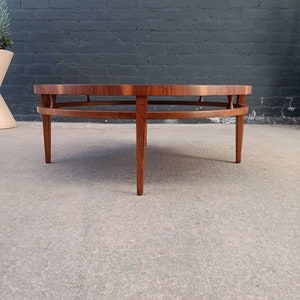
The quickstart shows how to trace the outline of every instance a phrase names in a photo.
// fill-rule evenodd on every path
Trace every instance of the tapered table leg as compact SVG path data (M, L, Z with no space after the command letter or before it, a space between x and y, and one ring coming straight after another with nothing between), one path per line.
M244 115L240 115L236 117L236 163L240 163L241 162L242 154L243 134L244 132L244 121L245 117ZM240 105L245 105L246 101L246 96L242 95L239 95L237 99L237 103Z
M45 156L45 162L47 163L51 163L51 116L47 115L42 115L43 127L44 142Z
M137 96L136 99L136 154L137 176L137 195L143 195L145 164L146 145L147 141L147 96Z
M244 115L240 116L237 116L236 119L236 163L240 163L241 162L242 154L243 133L244 129Z

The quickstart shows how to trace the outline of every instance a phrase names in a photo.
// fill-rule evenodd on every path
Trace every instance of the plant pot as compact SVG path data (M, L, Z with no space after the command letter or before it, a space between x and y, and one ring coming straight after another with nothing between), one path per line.
M6 104L3 98L0 93L0 129L4 129L16 127L17 125L15 120L9 109ZM6 73L14 54L13 52L6 50L0 50L0 88Z

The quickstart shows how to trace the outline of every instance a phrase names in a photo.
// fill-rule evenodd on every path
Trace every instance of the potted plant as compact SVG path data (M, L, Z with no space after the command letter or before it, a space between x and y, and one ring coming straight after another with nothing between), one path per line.
M14 54L13 52L8 50L8 49L12 48L13 43L9 36L9 31L10 21L8 9L6 0L0 0L0 88L6 73ZM16 123L3 98L0 93L0 129L16 127Z

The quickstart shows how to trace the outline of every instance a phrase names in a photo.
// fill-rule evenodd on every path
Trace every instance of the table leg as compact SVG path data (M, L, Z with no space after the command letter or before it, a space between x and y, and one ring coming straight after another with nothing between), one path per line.
M243 133L244 129L244 115L242 115L236 117L236 163L240 163L241 162L242 152Z
M42 115L43 127L44 142L45 156L45 162L47 163L51 163L51 116L47 115Z
M245 116L244 115L240 115L236 117L236 163L240 163L241 162L242 154L242 146L243 138L244 126L244 122ZM243 95L239 95L237 98L237 103L240 105L245 105L246 101L246 96Z
M147 96L137 96L136 99L136 154L137 176L137 195L143 195L144 180L145 164L145 158L147 138Z

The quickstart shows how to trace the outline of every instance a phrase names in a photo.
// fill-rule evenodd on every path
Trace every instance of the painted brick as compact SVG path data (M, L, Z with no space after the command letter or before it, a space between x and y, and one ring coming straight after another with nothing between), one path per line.
M260 5L260 1L258 0L250 0L246 1L234 0L229 0L229 6L232 7L237 8L235 7L242 8L246 8L259 7Z
M48 8L48 0L38 0L40 1L32 0L28 0L24 1L21 1L22 8L25 9L35 9ZM13 5L11 5L11 10L13 7Z
M282 0L275 0L277 1L269 0L261 0L260 3L260 7L268 9L269 8L275 9L273 8L287 9L291 7L291 5L290 3L294 1Z
M46 0L49 2L49 6L50 10L52 8L56 9L57 8L62 8L66 9L73 8L77 7L77 1L71 0L62 0L64 1L58 0Z
M65 0L9 0L9 7L11 14L11 34L14 41L14 59L1 88L1 92L4 96L17 119L27 120L40 119L35 109L39 97L32 94L34 83L78 83L82 82L93 83L164 83L215 84L254 84L253 95L249 97L250 111L256 111L257 120L262 120L266 116L277 120L281 118L298 117L300 113L300 79L300 64L299 27L300 15L296 13L300 8L300 1L286 0L250 0L246 1L230 0L216 0L212 1L196 0L139 0L87 0L83 1ZM289 108L290 97L295 110ZM261 104L261 97L266 100Z

